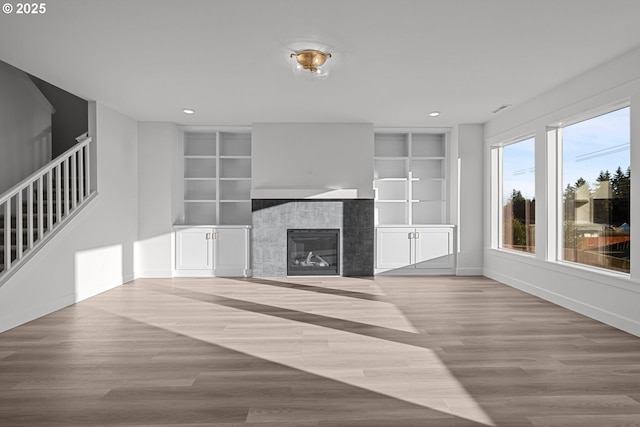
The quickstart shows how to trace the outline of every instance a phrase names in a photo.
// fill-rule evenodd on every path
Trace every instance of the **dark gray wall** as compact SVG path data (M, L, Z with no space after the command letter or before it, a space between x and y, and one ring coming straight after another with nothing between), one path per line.
M88 131L88 103L87 101L33 76L30 76L31 79L56 110L52 117L52 159L61 154L76 144L75 138Z
M52 106L24 72L0 60L0 194L4 192L15 185L51 160L51 126Z

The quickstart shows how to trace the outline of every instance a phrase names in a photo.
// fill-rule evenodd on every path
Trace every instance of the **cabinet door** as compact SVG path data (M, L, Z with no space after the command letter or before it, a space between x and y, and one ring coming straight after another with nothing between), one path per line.
M249 254L248 237L249 231L245 228L221 228L215 230L216 234L216 254L214 267L216 275L240 276L245 275L249 267Z
M411 245L413 241L410 237L414 233L414 228L377 228L376 261L376 268L397 268L404 267L411 264Z
M189 228L176 231L176 269L191 270L213 270L213 258L212 229L198 228Z
M451 228L417 228L415 242L415 263L417 268L448 268L453 267L453 234Z

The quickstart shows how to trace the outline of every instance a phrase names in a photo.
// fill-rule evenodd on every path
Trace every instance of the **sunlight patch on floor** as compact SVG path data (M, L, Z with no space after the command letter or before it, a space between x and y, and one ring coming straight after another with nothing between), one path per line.
M215 286L203 286L201 281L188 282L180 288L214 295L306 313L375 326L413 333L419 333L395 305L387 302L340 295L335 295L291 288L280 287L248 281L242 282L240 286L237 281L230 280L226 281L218 279ZM367 288L372 289L371 285L367 283ZM305 286L315 286L306 283ZM316 286L322 284L318 282Z
M494 425L491 419L441 361L433 350L359 334L215 304L147 290L142 287L131 287L126 290L130 297L127 304L108 304L102 307L98 299L88 301L93 307L209 343L347 384L486 425ZM343 298L331 295L315 294L306 305L299 301L290 301L297 290L276 288L282 305L292 310L321 309L320 305L343 305L341 313L346 313ZM359 300L357 304L372 304L367 316L374 318L377 312L386 319L383 327L407 325L407 321L398 309L392 310L386 302ZM261 286L243 287L242 292L248 301L270 305L277 302L278 296ZM215 294L226 295L231 292L216 285ZM237 290L230 297L237 299L241 297ZM183 322L187 313L194 321ZM400 319L390 319L394 314ZM252 291L259 291L254 295L250 295Z

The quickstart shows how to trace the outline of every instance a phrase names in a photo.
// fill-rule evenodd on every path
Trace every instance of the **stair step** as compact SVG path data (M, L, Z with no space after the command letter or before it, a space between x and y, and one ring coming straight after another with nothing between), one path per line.
M17 256L17 249L12 249L11 254L11 258L12 262L16 260ZM4 261L5 257L5 252L6 251L2 250L0 252L0 260ZM23 248L23 252L24 254L24 250Z
M14 223L10 229L12 242L16 240L17 234L17 230ZM26 240L28 236L28 232L27 227L25 222L22 228L22 237ZM5 235L5 231L4 226L0 226L0 243L4 242ZM38 225L34 220L33 229L32 231L34 239L36 239L38 231ZM43 233L49 230L47 221L43 225ZM58 223L54 222L54 226Z
M47 200L43 200L43 205L42 203L43 211L43 212L47 212L48 208L49 205ZM23 213L27 212L28 208L28 203L24 202L22 206L22 209ZM53 200L51 206L55 214L56 207L58 206L58 205L57 201ZM37 203L33 203L33 213L37 212L38 208L38 207ZM64 208L65 205L64 202L60 204ZM71 207L72 202L69 202L69 206Z
M26 210L28 207L28 202L23 202L22 207L23 205L23 210ZM48 201L49 200L45 199L41 202L43 202L43 207L45 207L48 205ZM57 205L57 201L55 200L56 199L52 200L52 205L55 206ZM37 208L37 202L34 202L33 205L34 210L38 209ZM65 202L61 203L64 204L64 203Z
M15 235L12 235L12 238L10 244L10 245L13 251L17 248L17 242L15 238ZM6 247L4 239L0 239L0 251L4 251ZM22 243L23 248L26 248L28 244L27 238L23 238ZM34 237L33 241L35 242L38 240L34 235Z
M17 227L15 223L15 221L12 221L11 227L9 230L13 238L17 235ZM28 230L25 223L24 222L21 230L23 235L27 235L28 234ZM4 236L5 232L4 226L0 224L0 236ZM34 222L33 227L33 231L35 234L38 230L37 222L35 221ZM46 229L48 225L46 221L45 221L43 225L45 229ZM56 222L54 222L55 226Z
M24 218L28 217L28 212L24 212L23 210L22 215L23 219ZM34 210L33 214L34 218L38 216L38 212ZM4 220L5 216L4 214L0 214L0 220ZM15 214L11 214L12 219L16 219L16 215ZM47 215L47 212L43 210L42 214L45 216ZM51 213L55 215L56 212L55 211Z
M25 213L26 214L22 214L22 225L26 225L29 215ZM34 212L32 216L34 225L37 224L39 214ZM11 221L11 226L15 228L16 222L16 216L12 214ZM49 215L45 212L43 212L42 215L44 223L46 224L48 220ZM0 228L4 227L5 218L2 216L0 216ZM55 221L56 213L51 214Z
M17 229L13 226L10 230L12 238L15 238L17 234ZM0 226L0 242L4 238L5 232L4 228ZM23 228L22 231L23 236L29 235L28 234L28 232L26 228ZM33 233L36 234L38 229L34 227Z
M0 214L0 223L4 224L5 217L4 214ZM27 213L23 213L22 216L23 221L27 219L30 215ZM36 211L35 213L34 211L33 216L34 221L36 221L39 215ZM16 219L16 215L11 215L11 222L14 223ZM43 218L47 219L47 212L43 212L42 214ZM53 214L55 218L56 213L54 211Z

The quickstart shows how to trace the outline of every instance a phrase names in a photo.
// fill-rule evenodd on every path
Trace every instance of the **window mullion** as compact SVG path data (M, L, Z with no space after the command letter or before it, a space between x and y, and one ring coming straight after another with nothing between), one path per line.
M546 132L545 145L545 151L546 155L545 164L546 173L544 174L545 182L544 187L545 193L546 208L543 213L546 222L544 254L541 254L545 260L551 261L555 261L559 259L560 249L562 242L561 234L562 230L562 204L560 188L562 184L562 176L560 164L562 164L561 129L554 127L549 127Z

